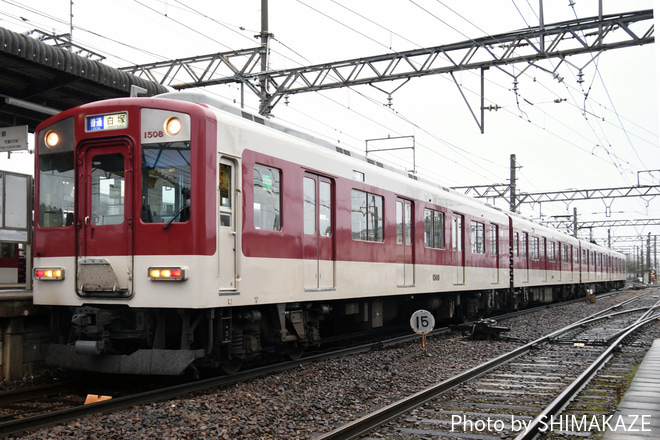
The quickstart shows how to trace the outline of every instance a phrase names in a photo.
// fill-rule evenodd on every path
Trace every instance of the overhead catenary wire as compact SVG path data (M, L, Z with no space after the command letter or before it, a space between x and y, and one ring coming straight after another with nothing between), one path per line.
M427 149L429 152L440 151L441 157L444 161L457 160L449 156L454 154L460 158L459 161L465 170L470 170L470 173L465 173L466 177L476 176L482 179L497 180L501 180L501 174L498 170L498 166L491 161L488 157L479 157L474 153L470 153L470 147L467 147L460 142L451 142L436 128L430 128L424 123L416 122L416 116L409 114L407 110L396 106L392 109L384 108L381 101L380 101L367 91L360 91L356 93L354 88L350 93L358 96L360 100L371 101L373 110L369 110L365 112L363 107L355 105L351 108L357 114L363 111L368 118L364 121L369 121L370 125L374 121L380 121L381 117L376 115L388 115L395 116L403 122L409 124L410 129L416 131L420 134L424 133L427 136L432 139L427 142L420 142L420 148ZM187 11L206 20L210 20L209 23L214 23L215 18L206 13L201 7L193 6L192 1L168 1L148 2L148 0L140 0L140 3L130 2L137 8L142 3L146 4L153 10L147 10L143 11L146 20L160 21L170 23L167 29L179 29L177 21L181 21L184 25L189 23L190 17L184 17L177 15L178 11ZM242 26L231 24L228 20L224 19L220 22L229 27L227 28L223 27L220 23L216 23L220 31L208 32L203 35L196 33L199 38L215 42L217 41L224 42L225 38L219 37L225 32L229 32L228 28L234 29L231 33L246 42L254 42L253 31L241 29ZM534 120L528 124L538 127L542 131L550 133L554 129L545 126L544 120L554 120L553 112L539 105L539 101L534 99L528 95L529 89L527 87L520 89L521 98L527 99L535 104L533 109L534 113L529 114ZM294 59L300 60L302 56L303 52L299 50L294 50L298 45L293 42L278 38L273 40L278 42L278 45L273 45L271 50L279 55L282 60L287 62L300 65L300 61L294 61ZM566 137L558 133L558 139L567 139L569 144L572 143L580 147L580 151L586 154L590 154L594 144L593 140L586 139L584 144L577 139L583 139L585 133L578 133L574 131L570 138ZM363 35L355 34L357 38L377 44L381 47L387 48L388 51L394 51L395 47L391 44L387 44L382 38L375 37L369 32L370 26L363 29L360 25ZM167 56L159 55L150 52L144 48L134 45L122 43L113 37L109 39L114 43L123 44L123 48L129 48L138 51L151 58L164 59L172 59L171 55ZM346 130L342 130L341 135L345 141L354 144L354 148L359 148L362 141L356 136L354 136ZM414 44L410 38L405 37L403 33L386 26L378 26L386 31L409 44ZM353 16L359 18L361 15L363 21L372 25L379 25L376 21L364 14L354 11ZM350 13L356 6L352 4L348 6L341 4L340 1L333 0L331 3L339 8ZM324 124L328 129L337 130L337 125L329 124L322 118L316 117L316 123ZM487 78L488 84L493 84L500 89L507 88L495 81L494 82ZM97 32L86 29L85 32L90 31L89 35L94 35L98 37L105 37ZM373 126L383 130L392 128L381 124ZM547 81L535 81L545 88ZM238 90L238 86L225 86L234 91ZM333 16L337 13L324 11L324 13ZM61 26L68 25L64 20L60 20ZM595 104L596 100L590 99L588 104ZM605 138L598 138L603 140L602 143L609 144ZM569 103L576 108L585 106L575 106L574 102ZM294 57L289 57L286 53L293 53ZM509 112L508 116L518 116L513 113ZM195 31L184 27L187 32ZM132 64L136 61L127 61L127 64ZM621 121L627 120L621 114ZM476 28L479 29L478 25L470 24ZM355 26L347 26L346 29L350 29ZM336 105L345 105L338 101ZM631 140L637 134L631 134ZM164 6L160 9L155 4ZM533 12L534 10L530 5L529 10ZM400 128L399 131L405 131L405 128ZM448 153L442 157L443 151ZM320 8L321 6L314 4L315 7ZM79 36L85 36L82 31ZM122 59L128 58L122 54ZM531 106L525 110L532 110ZM470 159L468 160L462 156L466 156ZM582 136L577 138L572 135ZM328 20L324 16L322 20ZM309 62L303 59L303 63ZM610 123L609 117L606 122ZM116 52L114 59L117 59ZM477 96L478 92L472 95ZM435 140L431 135L435 135ZM444 141L448 145L443 145ZM603 160L600 156L598 160ZM318 96L324 95L319 93ZM128 52L123 50L120 52ZM503 168L500 164L499 168ZM514 1L514 6L517 6ZM418 45L415 47L422 47ZM523 17L522 13L519 14ZM17 2L11 2L17 4Z

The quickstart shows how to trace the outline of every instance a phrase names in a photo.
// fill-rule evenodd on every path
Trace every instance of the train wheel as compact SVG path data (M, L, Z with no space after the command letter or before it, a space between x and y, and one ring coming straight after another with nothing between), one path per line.
M304 347L301 346L297 344L292 344L287 347L287 353L286 351L287 356L289 359L294 361L299 360L304 352Z
M223 372L230 375L235 374L240 370L243 364L243 361L239 359L232 359L230 360L225 360L222 362L220 367Z

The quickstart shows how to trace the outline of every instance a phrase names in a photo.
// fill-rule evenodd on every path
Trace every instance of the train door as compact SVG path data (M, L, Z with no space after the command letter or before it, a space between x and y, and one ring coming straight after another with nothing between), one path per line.
M490 255L493 260L494 264L494 268L492 280L492 284L499 284L500 280L499 272L500 272L499 245L499 238L498 233L499 229L497 225L491 223L490 228Z
M401 287L406 286L413 286L415 282L414 271L414 250L412 232L412 220L413 206L411 201L399 198L398 197L396 202L397 234L396 269L397 285Z
M544 282L547 282L548 278L548 261L547 242L546 238L541 238L540 244L539 257L542 261L543 273L542 277Z
M80 296L128 297L132 295L133 263L133 210L133 174L132 163L133 145L128 139L116 139L87 142L81 144L79 151L76 191L77 217L75 221L77 234L77 264L76 285ZM75 220L67 218L67 225Z
M464 243L463 216L455 213L452 218L452 261L456 268L456 275L455 284L465 284L465 266Z
M237 241L238 237L236 229L236 211L237 203L236 196L235 171L236 167L234 162L225 159L221 159L219 165L219 181L218 185L219 193L218 249L219 259L219 290L237 290L236 282L237 278L237 268L236 249L239 247Z
M522 236L521 250L523 259L523 282L529 282L529 238L528 233L524 232Z
M333 185L330 179L310 173L305 173L303 180L304 210L304 235L303 239L304 275L304 289L309 290L330 289L334 288L334 258Z

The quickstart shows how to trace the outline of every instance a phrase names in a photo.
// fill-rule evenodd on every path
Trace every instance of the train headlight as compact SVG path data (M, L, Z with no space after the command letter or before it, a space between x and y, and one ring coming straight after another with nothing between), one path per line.
M154 281L182 281L187 280L187 267L148 267L148 279Z
M174 136L178 135L181 131L183 127L181 122L178 117L171 117L166 120L164 128L168 135L173 136Z
M59 134L55 131L51 130L46 133L46 134L44 138L45 144L47 148L52 149L57 148L60 142L60 138Z
M39 280L50 281L63 280L65 276L64 268L56 267L52 268L34 268L34 279Z

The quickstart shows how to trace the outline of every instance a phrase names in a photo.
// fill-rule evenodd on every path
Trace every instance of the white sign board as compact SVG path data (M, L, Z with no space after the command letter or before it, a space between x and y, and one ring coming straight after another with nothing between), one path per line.
M411 327L416 333L420 334L425 335L431 332L435 325L435 321L434 317L430 311L424 310L418 310L411 315L410 323Z
M6 152L22 150L28 150L28 128L27 124L22 126L6 127L0 128L0 152Z
M0 171L0 241L11 242L29 242L29 238L31 227L31 176L3 171Z

